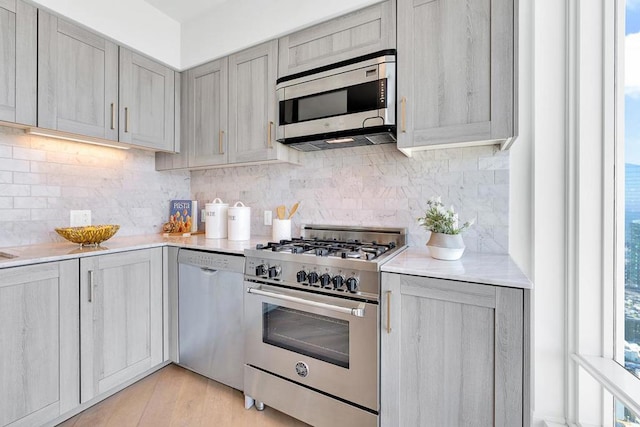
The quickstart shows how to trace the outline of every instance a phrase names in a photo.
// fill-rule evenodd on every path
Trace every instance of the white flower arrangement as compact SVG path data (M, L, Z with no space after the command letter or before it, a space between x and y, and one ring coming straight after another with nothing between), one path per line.
M473 224L475 220L470 220L459 226L458 214L454 210L453 205L448 209L445 208L440 196L436 197L431 197L427 202L428 207L423 217L418 218L419 224L434 233L442 233L452 235L459 234Z

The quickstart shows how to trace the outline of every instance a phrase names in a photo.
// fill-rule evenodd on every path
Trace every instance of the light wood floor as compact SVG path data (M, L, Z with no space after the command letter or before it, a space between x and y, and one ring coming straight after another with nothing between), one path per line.
M244 396L241 392L174 365L170 365L162 369L88 409L61 424L60 427L108 427L145 426L151 427L172 426L192 427L201 426L231 427L242 426L270 427L275 426L308 426L303 423L269 407L259 413L255 408L244 410Z

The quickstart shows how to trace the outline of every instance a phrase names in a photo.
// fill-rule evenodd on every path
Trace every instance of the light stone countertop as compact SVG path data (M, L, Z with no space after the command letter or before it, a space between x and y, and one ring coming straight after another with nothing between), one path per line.
M166 237L158 235L149 235L114 237L104 242L99 247L82 247L70 242L47 243L12 247L6 247L0 248L0 268L4 268L90 256L156 247L173 246L205 250L230 254L243 255L244 249L253 248L259 243L265 243L270 240L271 236L253 236L249 241L230 241L226 239L206 239L204 234L187 237ZM15 258L5 258L3 254L15 255Z
M173 246L239 255L243 255L244 249L255 248L256 244L269 242L272 236L253 236L249 241L230 241L226 239L206 239L203 234L186 237L165 237L160 234L114 237L97 247L83 247L69 242L47 243L13 247L0 248L0 269L46 262L156 247ZM533 285L508 255L501 255L466 252L459 261L442 261L431 258L427 248L410 247L382 265L382 271L387 272L454 280L527 289L532 289ZM3 253L15 255L15 258L4 258Z
M486 254L470 252L465 252L460 260L454 261L444 261L435 259L430 256L427 248L410 247L393 258L382 266L382 271L387 272L476 283L526 289L533 289L533 284L521 271L509 255Z

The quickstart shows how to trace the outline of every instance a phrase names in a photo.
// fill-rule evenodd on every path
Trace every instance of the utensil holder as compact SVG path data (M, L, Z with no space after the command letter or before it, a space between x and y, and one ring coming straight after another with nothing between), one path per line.
M276 218L272 222L272 239L274 242L278 242L281 240L291 240L291 219L285 219L281 220Z

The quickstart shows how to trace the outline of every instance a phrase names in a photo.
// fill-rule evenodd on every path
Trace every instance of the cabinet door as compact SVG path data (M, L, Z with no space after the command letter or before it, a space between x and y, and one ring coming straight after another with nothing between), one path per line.
M514 80L513 46L514 42L513 0L479 0L470 2L465 0L398 0L398 108L400 119L398 125L398 145L399 149L454 143L467 143L503 139L513 136Z
M360 56L388 49L394 49L396 45L396 0L389 0L325 22L283 37L279 39L279 64L278 77L293 74Z
M22 267L0 269L0 352L0 425L21 426L42 425L79 405L79 362L78 265L77 259Z
M156 248L82 258L80 264L80 304L81 338L81 401L85 402L98 395L129 380L161 363L163 359L162 324L162 248Z
M117 141L118 137L117 109L118 105L118 60L117 45L93 33L45 12L39 9L38 16L38 127L69 132Z
M275 142L275 112L276 98L275 94L277 41L273 41L241 52L229 57L229 163L237 163L269 160L276 157Z
M187 127L189 150L189 167L196 167L226 164L228 160L227 140L228 110L228 58L225 57L187 71L187 95L188 105L182 107L188 109L187 114L188 118Z
M0 121L36 126L36 94L37 72L37 11L35 7L20 0L0 0Z
M157 150L175 151L174 143L175 139L175 78L173 70L148 58L121 47L120 52L120 120L119 141Z
M188 120L187 111L188 113L188 79L186 71L181 73L176 73L176 80L178 88L176 100L181 99L176 104L176 135L179 135L178 144L176 144L176 149L180 148L178 153L157 152L155 155L155 167L157 171L165 170L186 169L188 166L190 144L188 135L189 127L187 126Z
M381 426L415 425L426 426L462 425L475 426L523 426L523 290L387 273L383 273L381 352Z

